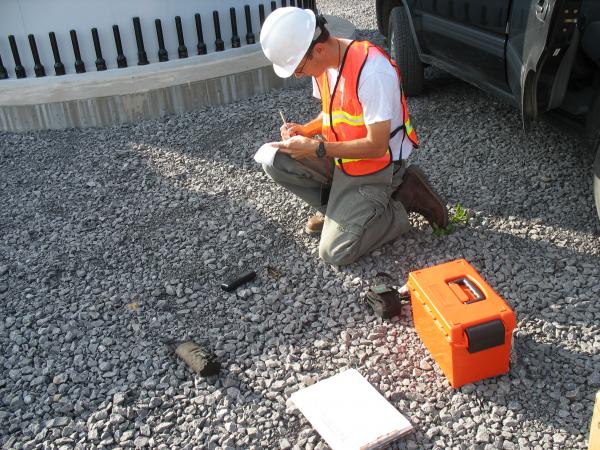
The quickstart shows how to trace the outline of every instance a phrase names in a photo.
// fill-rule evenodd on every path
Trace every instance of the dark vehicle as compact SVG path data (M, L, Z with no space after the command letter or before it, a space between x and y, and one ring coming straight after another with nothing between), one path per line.
M506 100L519 108L526 130L531 121L544 117L586 139L596 152L594 167L594 192L596 207L600 218L600 0L376 0L378 29L388 40L391 56L398 64L403 75L403 84L406 95L418 95L423 89L423 66L428 64L438 67L490 93Z

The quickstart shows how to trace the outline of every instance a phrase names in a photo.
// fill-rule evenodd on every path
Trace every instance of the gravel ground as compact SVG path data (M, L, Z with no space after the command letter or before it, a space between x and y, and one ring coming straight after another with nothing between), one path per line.
M337 269L316 259L317 241L300 232L309 210L261 174L251 157L260 144L277 138L279 108L289 111L289 121L306 120L319 110L307 87L277 92L225 107L110 129L52 131L24 134L0 133L0 346L0 445L16 448L327 448L308 422L285 403L294 390L349 367L356 367L415 425L415 432L392 447L400 449L584 449L595 393L600 387L600 232L591 197L591 152L543 123L524 136L515 110L440 71L427 72L427 93L408 102L423 146L410 159L426 168L432 182L451 206L460 201L472 216L469 224L448 237L436 238L420 217L413 217L414 231L350 266ZM408 306L401 317L387 323L375 318L359 300L378 271L389 272L401 285L409 271L465 256L517 312L514 361L509 374L452 390L414 332ZM173 343L191 338L213 350L224 366L220 376L204 379L191 373L173 354ZM360 36L382 41L375 31L374 1L353 1L343 12L331 1L321 1L322 10L347 17L358 26ZM247 267L258 271L257 280L228 295L219 288L224 277Z

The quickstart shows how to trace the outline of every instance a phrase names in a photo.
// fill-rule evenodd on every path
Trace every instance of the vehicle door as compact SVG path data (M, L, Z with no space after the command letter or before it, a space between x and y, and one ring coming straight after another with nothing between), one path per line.
M565 94L573 62L579 41L579 34L577 23L581 8L582 0L514 0L509 19L509 33L506 51L507 68L506 73L511 92L516 102L520 107L525 128L542 113L559 106Z
M444 64L438 64L455 74L476 84L491 86L504 90L509 90L506 82L505 63L506 26L509 14L510 0L415 0L413 8L420 19L419 39L423 50Z

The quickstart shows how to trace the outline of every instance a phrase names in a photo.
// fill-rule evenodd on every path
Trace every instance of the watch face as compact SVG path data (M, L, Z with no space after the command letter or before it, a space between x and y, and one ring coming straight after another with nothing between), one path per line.
M324 143L321 141L318 146L316 152L317 157L321 158L325 156L326 152L325 151Z

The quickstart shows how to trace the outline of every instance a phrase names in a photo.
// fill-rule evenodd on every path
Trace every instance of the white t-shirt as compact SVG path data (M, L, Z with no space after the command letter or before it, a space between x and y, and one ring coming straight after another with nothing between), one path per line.
M375 50L370 49L367 59L360 76L358 91L359 100L362 106L365 124L371 124L387 120L391 120L390 132L402 125L403 115L398 79L395 70L385 57ZM390 141L390 146L394 160L398 160L400 156L400 148L402 144L402 159L407 159L413 149L413 143L406 137L403 142L404 131L400 130ZM339 74L337 69L327 69L330 90L333 90ZM315 78L313 78L313 96L320 99L320 92Z

